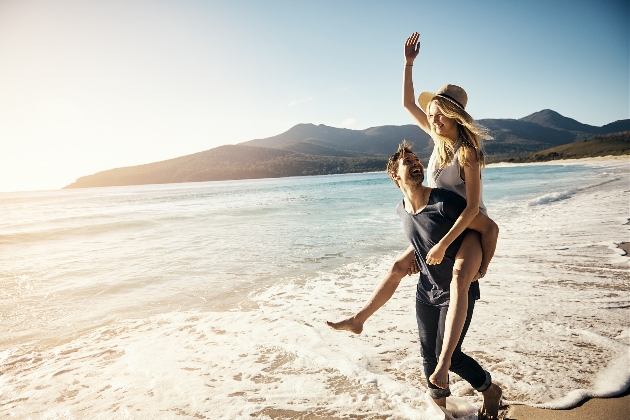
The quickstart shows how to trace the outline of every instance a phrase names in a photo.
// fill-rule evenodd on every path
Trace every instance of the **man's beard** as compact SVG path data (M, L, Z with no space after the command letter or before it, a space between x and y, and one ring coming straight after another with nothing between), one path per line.
M424 175L416 177L410 178L406 180L405 185L410 188L417 188L422 185L423 179L424 181Z

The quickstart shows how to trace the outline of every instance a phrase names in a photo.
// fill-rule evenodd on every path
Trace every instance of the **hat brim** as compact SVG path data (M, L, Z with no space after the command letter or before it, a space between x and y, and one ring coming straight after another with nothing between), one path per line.
M423 92L419 95L418 100L418 102L421 109L428 115L428 111L427 107L433 98L437 96L437 94L432 92Z

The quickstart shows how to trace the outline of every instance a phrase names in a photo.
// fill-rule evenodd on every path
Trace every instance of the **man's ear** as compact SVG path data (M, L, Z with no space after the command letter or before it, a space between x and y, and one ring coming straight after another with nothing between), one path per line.
M395 184L396 186L400 188L399 182L397 181L401 178L396 174L398 173L389 172L389 175L392 180Z

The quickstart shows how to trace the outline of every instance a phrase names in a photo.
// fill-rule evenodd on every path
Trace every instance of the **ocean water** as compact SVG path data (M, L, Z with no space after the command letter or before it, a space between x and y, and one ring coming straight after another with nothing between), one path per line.
M84 189L0 194L0 414L10 418L75 419L90 418L401 418L435 419L425 393L413 308L415 279L407 276L392 299L367 322L360 336L328 329L324 321L341 319L360 309L396 257L407 247L395 209L401 194L384 172L310 177ZM506 402L557 408L571 407L587 396L608 396L620 393L630 385L630 284L628 259L616 245L628 241L630 165L623 160L582 163L491 167L484 171L484 202L501 229L497 253L481 286L482 293L463 350L474 356L503 388ZM480 398L462 379L452 375L450 407L459 418L474 418Z

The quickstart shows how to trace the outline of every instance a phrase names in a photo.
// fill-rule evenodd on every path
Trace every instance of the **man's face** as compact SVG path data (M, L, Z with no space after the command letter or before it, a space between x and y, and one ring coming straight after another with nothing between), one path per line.
M396 176L397 176L397 180L400 186L405 185L411 187L416 187L422 184L424 177L424 169L417 156L411 153L406 153L399 161L398 170Z

